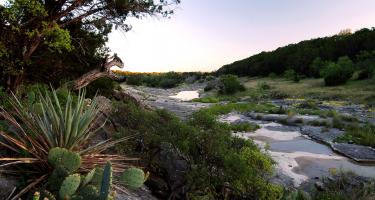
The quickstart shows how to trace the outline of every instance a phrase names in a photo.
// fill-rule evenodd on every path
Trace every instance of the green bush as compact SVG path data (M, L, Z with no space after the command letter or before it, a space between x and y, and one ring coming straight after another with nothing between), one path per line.
M325 83L326 86L333 86L345 84L348 80L352 77L354 69L352 61L347 57L340 57L337 63L330 63L321 71L321 75L323 76Z
M245 89L246 88L242 85L237 76L233 75L221 75L220 78L219 93L224 94L233 94L239 91L244 91Z
M87 97L93 98L96 94L101 95L107 97L111 97L114 89L118 89L116 87L118 86L117 82L107 77L103 77L105 78L101 78L94 81L86 87L87 95Z

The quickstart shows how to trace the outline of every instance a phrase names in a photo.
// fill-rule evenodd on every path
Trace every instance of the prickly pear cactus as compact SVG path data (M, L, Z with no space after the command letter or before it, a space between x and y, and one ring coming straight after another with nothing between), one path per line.
M141 187L144 183L147 177L146 176L142 169L136 168L130 168L126 170L125 170L121 176L120 179L121 183L128 187L132 189L135 189Z
M102 177L102 181L100 190L99 199L100 200L107 200L111 197L110 196L112 181L112 167L110 162L107 162L104 169Z
M75 153L63 148L56 147L52 149L51 149L48 155L48 159L49 163L56 167L60 165L64 167L69 173L73 173L74 172L80 167L81 163L81 158L79 154Z
M91 184L95 186L100 190L101 185L102 181L103 172L103 168L96 167L95 170L94 176L93 177L90 183Z
M96 168L93 168L84 178L82 182L81 187L83 187L90 183L92 180L95 174L96 170Z
M59 197L61 200L70 199L72 195L76 192L80 184L80 181L81 179L79 174L74 174L67 177L66 177L61 186L59 192Z
M61 185L65 178L71 174L62 166L59 166L59 165L55 167L51 175L48 179L48 189L51 191L55 192L59 191Z
M86 186L79 191L79 196L80 196L84 199L93 200L97 200L99 197L99 191L96 186L90 185L88 185Z

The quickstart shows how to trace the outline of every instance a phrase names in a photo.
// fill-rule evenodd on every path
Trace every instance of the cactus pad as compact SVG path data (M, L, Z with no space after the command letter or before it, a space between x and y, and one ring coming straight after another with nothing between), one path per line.
M63 148L55 147L57 148L54 148L49 151L48 158L49 163L56 167L59 165L62 165L65 169L71 173L75 171L80 167L81 163L81 157L76 153Z
M135 189L141 187L145 181L146 177L144 171L138 168L130 168L126 170L125 170L121 176L120 179L121 183L131 188L131 189Z
M62 184L59 191L59 195L60 199L68 199L75 193L78 188L80 184L80 175L78 174L75 174L71 175L66 178L65 179Z

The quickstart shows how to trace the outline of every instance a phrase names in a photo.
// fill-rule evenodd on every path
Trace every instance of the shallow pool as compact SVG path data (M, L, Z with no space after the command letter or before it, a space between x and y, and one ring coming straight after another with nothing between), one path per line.
M286 126L276 123L266 123L258 121L261 128L253 132L235 133L235 135L244 138L250 138L263 149L267 148L267 153L277 162L276 171L291 178L295 187L299 186L304 182L329 175L331 171L351 171L361 176L375 178L375 165L366 165L355 162L343 156L333 152L331 148L323 144L316 142L301 134L297 127L290 126ZM242 116L239 114L229 114L220 118L220 121L231 123L239 119L242 121L246 121L246 117ZM249 119L249 122L258 122L253 120Z
M177 93L176 95L170 96L169 97L183 101L188 101L192 100L196 98L199 98L199 94L198 90L194 90L196 91L182 91Z

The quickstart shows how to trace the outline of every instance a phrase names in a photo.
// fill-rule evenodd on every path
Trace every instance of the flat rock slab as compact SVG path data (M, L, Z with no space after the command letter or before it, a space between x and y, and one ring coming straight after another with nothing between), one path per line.
M293 132L301 130L298 127L294 126L290 126L284 125L286 126L282 125L284 126L267 126L263 128L273 131L288 132Z
M321 142L328 144L332 143L335 139L343 135L344 133L345 132L338 129L333 128L328 130L329 131L322 131L322 127L310 126L302 126L301 129L301 133Z
M373 148L366 146L358 145L354 144L336 143L332 143L331 146L333 150L346 156L358 162L364 162L371 163L375 163L375 151Z

